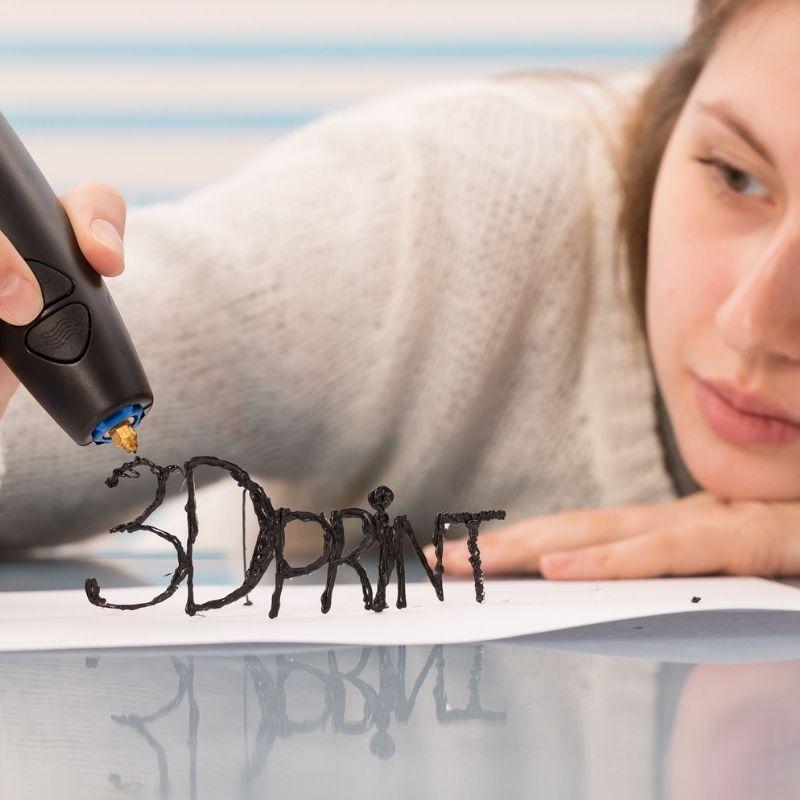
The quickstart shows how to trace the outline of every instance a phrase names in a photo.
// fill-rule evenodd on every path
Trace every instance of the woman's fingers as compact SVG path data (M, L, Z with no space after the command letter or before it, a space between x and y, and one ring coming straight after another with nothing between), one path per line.
M38 282L28 266L5 235L0 232L0 319L13 325L27 325L41 312L43 305L42 297Z
M123 242L126 214L125 202L119 193L111 187L101 183L86 183L63 194L61 200L71 222L83 254L97 271L106 276L118 275L124 268ZM0 319L14 325L27 325L42 311L42 298L39 285L27 264L5 235L0 232Z
M678 501L668 501L661 503L571 510L551 515L528 519L492 532L482 533L479 539L482 567L486 575L528 574L539 572L541 558L548 553L613 542L670 525L675 525L684 520L696 519L703 509L715 506L719 502L706 493L698 493ZM455 575L470 575L471 571L465 540L450 540L445 543L443 565L446 572ZM432 548L427 551L430 562L434 560Z
M539 571L539 561L542 555L555 549L568 549L602 541L611 541L625 534L625 520L609 509L567 511L558 514L528 519L492 532L482 533L479 538L479 547L483 571L487 575L502 575L534 573ZM454 575L470 575L472 569L470 564L466 538L447 540L444 544L442 561L445 572ZM433 549L430 545L426 550L429 560L434 561Z
M479 540L483 568L486 574L538 573L542 556L555 550L568 550L592 544L599 544L635 535L648 527L658 513L667 513L665 508L658 506L635 505L622 507L577 509L523 521L506 529L484 534Z
M19 383L16 377L4 363L0 360L0 417L1 419L11 398L18 387Z
M118 276L124 269L124 258L123 241L126 218L126 207L124 199L118 191L112 187L98 182L90 182L78 186L62 194L60 198L74 229L79 245L85 257L100 274L107 276Z
M717 537L713 530L699 530L697 526L688 527L650 533L603 545L595 545L570 551L554 552L543 557L541 561L541 572L547 579L570 580L630 579L656 577L666 575L684 575L710 573L722 571L723 556L717 546Z
M564 580L586 579L647 578L669 575L687 575L722 573L740 575L759 575L800 574L800 529L797 510L745 505L705 519L607 544L548 554L541 561L542 572L546 578Z

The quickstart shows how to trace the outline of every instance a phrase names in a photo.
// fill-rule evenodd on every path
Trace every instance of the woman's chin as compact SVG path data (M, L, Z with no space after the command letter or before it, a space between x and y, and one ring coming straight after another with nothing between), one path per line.
M788 453L787 446L778 446L757 452L724 441L699 420L696 430L684 440L691 443L680 447L681 453L687 468L698 484L705 490L721 498L736 501L782 501L800 499L800 451L796 445ZM770 452L780 449L784 452Z

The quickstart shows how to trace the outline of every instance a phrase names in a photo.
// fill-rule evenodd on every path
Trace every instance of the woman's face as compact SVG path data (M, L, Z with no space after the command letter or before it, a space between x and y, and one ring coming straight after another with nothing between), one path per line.
M724 33L683 108L664 153L654 191L649 234L647 308L648 332L653 362L684 461L697 481L708 490L726 498L774 500L800 498L800 102L800 2L771 0L740 13Z

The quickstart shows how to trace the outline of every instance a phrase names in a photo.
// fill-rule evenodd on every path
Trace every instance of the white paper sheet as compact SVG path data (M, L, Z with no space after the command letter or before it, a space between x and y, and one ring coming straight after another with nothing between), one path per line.
M335 586L331 611L324 616L319 609L321 585L284 585L279 617L267 618L271 588L258 586L251 594L253 606L243 606L243 601L193 617L184 614L185 587L159 606L130 611L94 607L80 590L0 593L0 652L101 648L268 643L336 644L444 644L498 639L621 619L700 610L800 610L800 590L768 580L745 577L709 577L595 582L554 582L542 580L486 580L486 600L478 605L471 581L445 582L445 600L438 601L429 582L407 584L408 607L399 611L392 605L381 613L364 611L359 584ZM159 592L154 586L101 591L110 603L145 602ZM232 587L196 587L196 603L224 596ZM391 586L388 599L394 603L396 587Z

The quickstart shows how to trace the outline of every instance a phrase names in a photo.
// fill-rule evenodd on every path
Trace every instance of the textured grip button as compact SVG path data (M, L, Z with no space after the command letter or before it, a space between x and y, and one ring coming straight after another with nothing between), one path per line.
M42 358L59 363L71 363L80 359L87 349L91 334L91 316L88 308L78 303L72 303L56 311L31 327L26 335L26 344L29 350Z
M44 309L71 294L74 290L74 284L70 278L58 270L43 263L35 260L27 260L28 265L39 282L44 302Z

